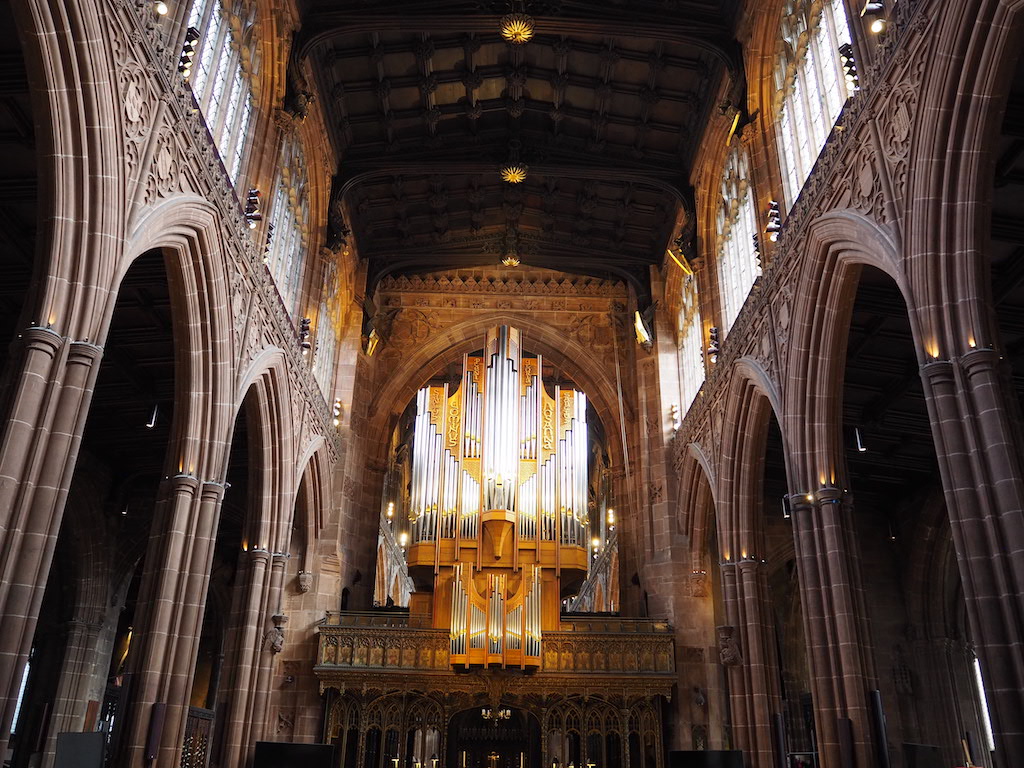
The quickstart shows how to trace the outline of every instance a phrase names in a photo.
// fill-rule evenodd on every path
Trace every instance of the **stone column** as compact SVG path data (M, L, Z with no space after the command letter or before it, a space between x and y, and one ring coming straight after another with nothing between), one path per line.
M838 488L827 486L803 497L793 497L793 523L799 580L815 714L815 725L821 768L848 768L874 765L873 741L867 692L875 687L858 560L858 551L853 531L852 508L847 496Z
M102 349L92 344L67 340L48 328L31 327L20 336L22 346L17 377L12 381L8 415L0 443L0 625L5 629L0 635L0 755L5 753L21 678L31 644L98 368Z
M86 712L98 667L109 663L109 655L101 653L101 636L111 634L105 631L104 616L97 620L72 619L67 624L67 636L66 647L52 713L49 721L47 739L43 761L44 766L52 766L54 761L57 735L64 732L79 732L83 730Z
M1019 430L1019 414L1004 378L1005 363L993 349L976 349L955 360L930 362L921 367L922 375L972 635L981 662L998 756L1008 766L1024 751L1024 555L1024 448Z
M158 744L158 753L153 766L175 766L179 763L202 625L215 537L224 489L222 482L202 481L192 475L180 474L165 480L147 555L130 663L133 674L125 732L126 744L118 764L137 768L149 764L144 755L154 704L166 704L166 710Z
M778 681L778 661L775 647L766 573L762 563L752 558L746 558L739 561L726 561L721 567L725 608L730 624L718 628L720 661L728 674L733 733L737 748L743 749L751 766L773 766L772 715L780 711L781 703Z
M246 572L245 593L235 629L236 646L231 655L235 665L230 674L233 682L228 691L230 697L221 763L228 766L248 764L255 742L262 739L267 725L268 699L274 661L280 650L267 633L277 631L277 624L272 622L272 616L280 616L280 598L287 556L282 553L271 554L265 551L253 551Z

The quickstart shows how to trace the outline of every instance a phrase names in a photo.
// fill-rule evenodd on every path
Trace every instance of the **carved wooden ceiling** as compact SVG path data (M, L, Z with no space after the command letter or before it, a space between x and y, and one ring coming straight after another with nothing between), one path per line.
M744 92L739 53L732 34L735 3L729 0L692 2L595 0L526 3L536 22L536 36L526 45L508 45L497 32L506 2L393 2L306 3L296 58L310 63L341 162L334 195L342 200L361 255L369 259L371 284L384 275L498 263L504 253L515 250L525 264L630 281L645 297L648 265L659 263L692 203L688 180L694 151L724 77L731 95ZM525 183L514 185L501 181L498 167L514 157L530 168Z

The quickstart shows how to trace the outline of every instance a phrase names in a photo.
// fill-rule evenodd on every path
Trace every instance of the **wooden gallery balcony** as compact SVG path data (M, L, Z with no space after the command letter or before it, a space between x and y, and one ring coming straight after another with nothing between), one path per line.
M558 631L545 631L542 638L542 667L531 673L518 669L503 669L504 675L516 675L517 683L506 693L520 695L555 691L568 695L593 695L603 689L626 695L669 696L675 677L673 630L667 623L641 619L622 619L614 617L562 615ZM466 689L468 693L480 686L482 668L458 672L449 664L450 631L417 625L405 612L330 612L319 627L319 649L314 670L323 689L438 690Z

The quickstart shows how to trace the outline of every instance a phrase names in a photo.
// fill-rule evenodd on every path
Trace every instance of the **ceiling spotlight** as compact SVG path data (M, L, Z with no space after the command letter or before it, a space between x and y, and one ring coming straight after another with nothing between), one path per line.
M155 11L158 15L163 16L167 15L169 11L167 4L164 2L160 1L155 3L154 8Z
M519 45L527 43L534 35L534 21L530 16L524 13L510 13L502 17L500 24L500 32L503 39L510 44Z
M885 31L887 22L885 18L879 17L872 21L868 29L874 34L880 34Z
M528 170L526 165L516 163L511 163L502 167L500 173L502 180L508 183L513 184L522 183L526 179Z
M200 37L199 31L194 27L189 27L187 31L179 62L178 70L186 80L190 77L194 63Z
M504 266L509 267L516 267L520 266L521 262L519 258L515 255L508 255L503 258L501 262Z

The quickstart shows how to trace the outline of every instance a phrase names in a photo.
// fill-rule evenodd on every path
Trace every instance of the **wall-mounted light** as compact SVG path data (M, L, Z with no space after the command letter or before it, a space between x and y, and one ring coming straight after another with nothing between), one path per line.
M169 11L167 4L161 0L156 1L153 6L155 13L161 16L166 16Z
M407 547L408 543L408 533L403 531L399 535L398 542L399 540L399 545L403 550Z
M709 329L709 343L707 349L707 353L708 359L711 364L717 363L717 360L720 353L720 337L718 327L714 326Z
M867 452L867 449L863 442L859 427L855 427L855 439L857 450L862 453Z
M153 410L151 414L150 420L145 424L146 428L153 429L156 425L158 414L158 404L154 404Z
M770 242L777 242L779 233L782 227L781 211L779 202L774 200L770 200L767 215L767 222L765 228L765 232L768 236Z
M306 317L301 319L300 324L299 336L300 346L303 355L308 355L312 348L312 345L310 340L311 334L311 318Z
M389 502L386 511L386 517L390 523L393 519L394 513L394 502Z
M333 415L333 423L335 427L339 427L341 422L342 409L342 405L340 399L334 401L332 409Z
M681 426L681 413L679 405L674 402L670 407L670 416L672 423L672 427L673 431L678 431Z
M634 317L634 325L636 340L640 345L649 350L652 345L652 336L640 312L635 310Z
M843 43L838 49L840 59L848 89L851 91L859 90L859 76L852 46L850 43Z
M190 77L198 47L198 42L200 38L200 32L194 27L189 27L186 32L185 39L179 61L178 71L186 80Z
M256 188L249 188L247 195L244 210L244 216L250 229L255 229L259 223L263 218L261 210L261 192Z
M265 243L263 259L264 265L269 264L272 243L274 231L274 224L270 222L267 226L267 233Z
M869 31L875 34L881 34L886 30L887 22L884 15L885 11L884 2L879 2L876 0L867 0L864 4L861 11L861 16L871 20L868 26Z

